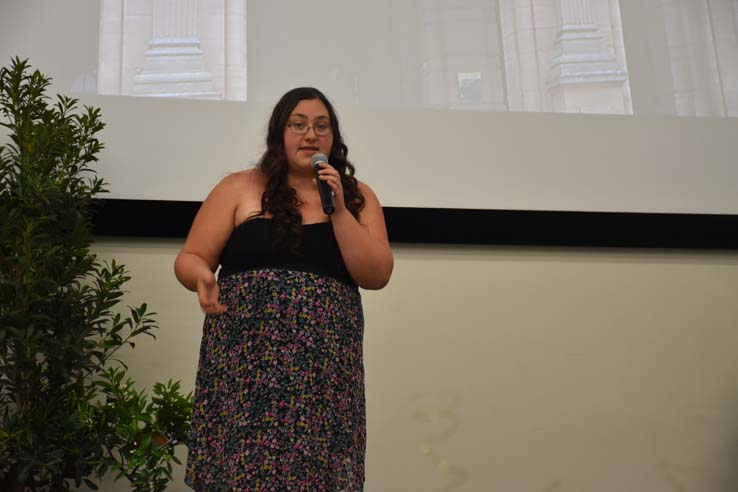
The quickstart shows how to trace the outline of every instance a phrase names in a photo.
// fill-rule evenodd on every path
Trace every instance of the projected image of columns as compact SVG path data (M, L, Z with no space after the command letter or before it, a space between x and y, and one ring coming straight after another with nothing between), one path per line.
M207 1L189 0L102 0L100 7L100 32L97 87L100 94L213 99L246 100L246 0L227 0L211 6Z

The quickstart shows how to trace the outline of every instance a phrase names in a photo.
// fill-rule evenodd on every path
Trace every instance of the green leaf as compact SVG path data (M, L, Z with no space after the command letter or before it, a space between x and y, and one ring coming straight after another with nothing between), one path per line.
M96 175L95 165L104 146L97 135L104 127L100 108L80 107L77 100L60 94L52 100L46 94L51 80L16 56L8 67L0 67L0 125L6 138L0 148L0 416L0 472L9 463L19 478L34 490L66 490L82 483L97 491L93 478L111 471L141 491L164 490L171 477L174 447L186 442L192 407L192 395L181 396L178 385L155 383L153 397L137 389L118 353L122 346L136 347L135 337L142 334L154 337L155 315L146 304L130 309L129 316L121 315L119 305L125 298L125 285L131 278L123 264L101 261L92 252L91 218L99 194L107 192L107 184Z
M91 489L96 491L99 490L97 484L86 478L83 479L83 480L86 485Z

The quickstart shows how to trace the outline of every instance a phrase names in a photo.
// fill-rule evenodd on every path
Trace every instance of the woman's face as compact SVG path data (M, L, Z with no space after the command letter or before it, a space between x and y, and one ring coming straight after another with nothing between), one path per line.
M306 99L299 102L291 113L284 131L284 143L287 160L291 171L304 172L308 171L312 172L310 165L311 157L318 152L329 157L333 142L333 136L332 131L328 131L326 135L318 135L315 129L316 125L320 128L330 127L330 118L326 106L318 99ZM299 134L293 131L290 126L294 128L307 127L307 133Z

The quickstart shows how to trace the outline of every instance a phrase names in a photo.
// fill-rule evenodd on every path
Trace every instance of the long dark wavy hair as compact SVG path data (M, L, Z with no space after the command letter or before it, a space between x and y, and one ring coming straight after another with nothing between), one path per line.
M364 197L358 188L358 181L354 178L355 168L347 159L348 149L341 136L338 118L332 105L324 94L316 88L308 87L302 87L291 90L283 95L274 108L270 119L266 141L267 148L256 167L268 178L261 200L261 209L255 216L271 214L275 227L275 250L298 253L301 240L301 215L298 208L301 204L298 200L296 190L287 184L288 170L288 163L284 143L284 133L290 115L300 101L319 99L328 110L333 138L333 143L328 159L331 165L338 170L343 185L345 205L354 217L358 218L365 202Z

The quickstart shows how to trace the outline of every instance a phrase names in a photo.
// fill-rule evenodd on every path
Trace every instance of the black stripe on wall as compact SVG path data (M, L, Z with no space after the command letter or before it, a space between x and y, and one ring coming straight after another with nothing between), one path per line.
M522 245L710 249L738 250L738 215L625 213L492 210L386 207L384 211L390 239L393 243L433 243L493 245ZM100 236L119 236L185 238L201 202L105 199L97 206L94 217L94 233Z

